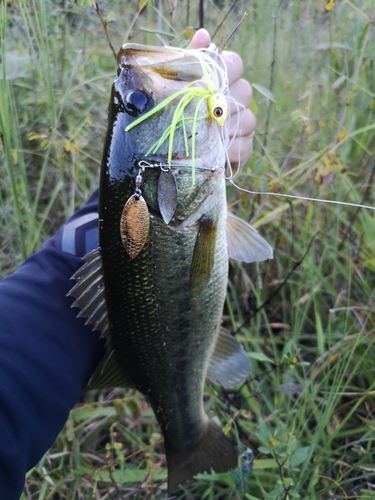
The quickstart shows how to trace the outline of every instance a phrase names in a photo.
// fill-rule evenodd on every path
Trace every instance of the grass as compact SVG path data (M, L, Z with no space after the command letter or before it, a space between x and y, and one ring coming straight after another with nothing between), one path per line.
M375 266L375 215L371 210L263 195L251 195L228 186L229 204L237 214L253 221L275 248L275 260L248 266L232 263L224 319L252 355L253 371L250 378L239 390L227 392L215 386L207 386L206 411L218 417L226 432L255 453L254 471L250 474L244 463L240 482L232 473L204 475L180 490L178 499L329 499L375 499L375 367L375 325L374 304ZM255 84L253 109L258 121L253 157L236 178L241 187L255 191L269 191L374 206L375 98L374 80L375 14L372 0L337 0L331 12L324 12L325 1L238 2L217 34L216 43L226 40L246 7L248 15L228 46L243 56L246 77ZM0 125L2 142L0 171L1 275L6 276L41 245L96 187L106 125L107 104L116 64L93 7L66 1L20 0L1 4L1 38ZM140 394L118 390L86 392L50 451L28 475L22 499L165 498L165 462L160 432L150 408ZM134 42L158 44L156 31L162 31L165 40L179 45L185 41L184 28L197 26L197 2L191 2L188 21L187 2L176 4L172 29L169 9L175 2L163 2L162 18L152 3L137 17L137 2L100 3L115 49L126 41L128 33ZM206 4L206 27L213 33L231 4L223 0Z

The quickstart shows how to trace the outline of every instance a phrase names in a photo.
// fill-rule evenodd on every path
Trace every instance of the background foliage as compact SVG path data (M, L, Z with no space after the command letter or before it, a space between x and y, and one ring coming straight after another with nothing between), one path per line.
M275 248L275 260L250 266L232 263L224 320L243 342L254 362L251 377L240 389L228 393L215 386L207 386L206 411L218 417L226 433L255 453L254 470L251 474L252 453L244 454L241 472L205 475L180 489L178 498L227 499L350 498L375 499L375 461L374 292L375 248L374 211L364 209L282 198L272 195L250 195L229 186L229 203L234 211L257 226ZM253 109L258 121L253 156L235 180L247 189L374 205L375 99L374 79L375 39L374 35L375 9L373 0L300 0L238 1L206 0L204 22L218 46L226 40L245 10L249 14L231 40L228 48L242 54L246 76L254 85ZM69 217L97 186L109 95L116 64L95 11L88 1L46 0L16 0L1 2L0 148L0 257L2 277L11 272ZM151 410L140 394L118 390L85 393L50 451L28 475L23 499L165 498L165 461L160 432ZM117 1L99 3L115 49L130 40L142 43L184 45L199 24L198 1Z

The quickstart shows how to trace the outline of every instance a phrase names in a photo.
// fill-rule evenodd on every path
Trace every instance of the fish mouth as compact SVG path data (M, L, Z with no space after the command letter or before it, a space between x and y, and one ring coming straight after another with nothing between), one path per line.
M119 52L117 58L117 63L120 70L126 68L131 69L137 67L141 67L147 73L154 73L159 75L169 81L192 82L201 78L202 72L199 62L193 55L184 53L179 49L171 47L156 47L130 43L123 46Z
M144 79L149 80L150 89L156 102L160 102L174 93L179 91L187 85L200 80L202 77L202 70L199 62L196 57L182 53L179 49L171 47L157 47L135 44L125 44L119 52L117 60L118 66L118 75L124 70L129 71L140 71L144 74Z

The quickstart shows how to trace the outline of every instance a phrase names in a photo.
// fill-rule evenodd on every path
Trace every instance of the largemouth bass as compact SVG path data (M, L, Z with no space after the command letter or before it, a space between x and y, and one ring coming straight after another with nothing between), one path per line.
M77 298L73 305L81 308L81 315L107 338L107 352L90 382L90 387L129 386L137 389L148 398L163 433L168 467L168 492L199 472L214 470L220 472L236 467L238 459L236 447L207 416L203 407L203 395L205 378L228 387L237 385L246 379L251 366L242 346L220 326L228 279L228 257L248 262L272 259L272 248L247 222L227 213L225 178L225 148L219 126L210 113L206 99L197 97L186 103L183 120L176 124L175 113L181 100L192 87L205 87L210 69L206 69L199 52L128 44L118 54L118 71L110 98L108 128L101 169L99 207L100 248L86 257L87 262L73 277L77 282L69 294ZM173 122L173 141L159 140ZM165 101L155 114L150 112ZM192 183L192 169L196 177Z

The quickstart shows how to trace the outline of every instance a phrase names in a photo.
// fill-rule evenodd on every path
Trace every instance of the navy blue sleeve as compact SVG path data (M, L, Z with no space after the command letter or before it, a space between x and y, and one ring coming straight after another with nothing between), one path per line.
M19 500L23 488L26 472L35 465L52 444L63 426L71 409L79 399L102 354L103 346L98 332L92 332L92 327L84 325L84 320L75 318L79 310L69 308L74 300L65 296L74 283L69 278L83 263L80 257L98 245L97 191L84 207L80 210L44 245L43 249L26 260L15 273L5 278L0 284L0 499Z

